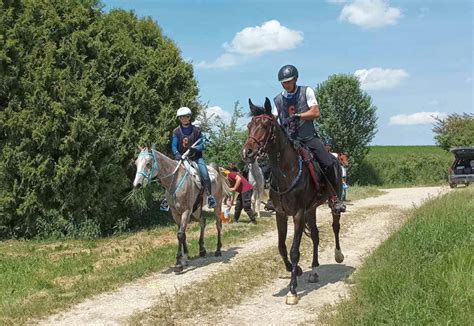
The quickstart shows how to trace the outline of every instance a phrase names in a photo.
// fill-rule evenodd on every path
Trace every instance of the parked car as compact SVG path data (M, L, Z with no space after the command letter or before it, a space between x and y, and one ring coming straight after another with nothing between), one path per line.
M450 187L453 188L460 184L464 184L467 186L474 181L474 147L459 147L451 149L451 151L455 157L454 161L452 165L448 171L448 179Z

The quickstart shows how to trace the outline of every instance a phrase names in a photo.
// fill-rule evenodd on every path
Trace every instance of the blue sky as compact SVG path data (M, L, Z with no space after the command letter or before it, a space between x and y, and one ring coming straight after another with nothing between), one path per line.
M272 98L282 89L275 76L282 65L292 64L298 67L300 74L298 84L314 87L335 73L356 74L377 107L378 132L371 144L378 145L417 145L434 144L432 129L433 115L443 117L451 113L473 112L473 29L473 5L471 0L402 0L322 0L318 1L278 0L243 1L237 0L163 1L157 0L105 0L105 10L120 8L134 11L139 17L150 16L159 24L165 34L173 40L181 50L183 58L193 63L195 75L199 83L201 101L209 105L209 111L221 115L224 119L229 117L237 99L246 110L249 96L256 103L263 103L265 96Z

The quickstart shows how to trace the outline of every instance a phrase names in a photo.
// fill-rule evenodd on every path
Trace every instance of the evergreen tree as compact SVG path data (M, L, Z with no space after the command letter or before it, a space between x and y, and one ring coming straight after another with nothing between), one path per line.
M0 150L0 237L71 234L82 228L92 235L109 232L118 222L126 219L130 212L122 200L129 189L136 168L132 165L138 144L155 143L169 152L170 134L176 123L175 110L183 104L196 111L198 90L191 64L184 62L176 45L161 33L159 26L149 18L138 19L131 11L115 10L105 14L101 11L101 4L97 0L25 1L3 0L0 4Z

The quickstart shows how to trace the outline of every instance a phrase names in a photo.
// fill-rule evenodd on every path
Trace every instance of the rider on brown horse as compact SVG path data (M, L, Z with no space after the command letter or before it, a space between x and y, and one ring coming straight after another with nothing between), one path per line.
M292 140L300 143L310 150L314 155L319 164L333 191L333 195L330 200L335 213L340 213L345 211L345 206L341 200L341 194L342 190L339 186L337 169L339 168L338 163L325 149L322 142L318 137L314 125L313 120L318 118L320 114L319 106L312 88L304 86L297 86L298 72L296 68L292 65L285 65L279 70L278 79L281 83L284 90L273 99L278 112L278 116L280 123L285 129L288 135Z

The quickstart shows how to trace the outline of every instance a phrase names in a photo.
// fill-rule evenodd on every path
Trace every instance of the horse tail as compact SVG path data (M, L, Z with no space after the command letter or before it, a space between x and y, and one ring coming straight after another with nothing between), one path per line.
M221 181L223 193L225 195L229 194L231 191L230 192L231 187L226 175L223 173L224 169L219 167L215 170L218 171L219 178Z
M217 173L217 182L218 188L222 189L222 193L223 199L229 192L230 194L230 185L228 180L226 176L223 171L224 171L224 169L220 167L215 163L211 163L210 165Z

